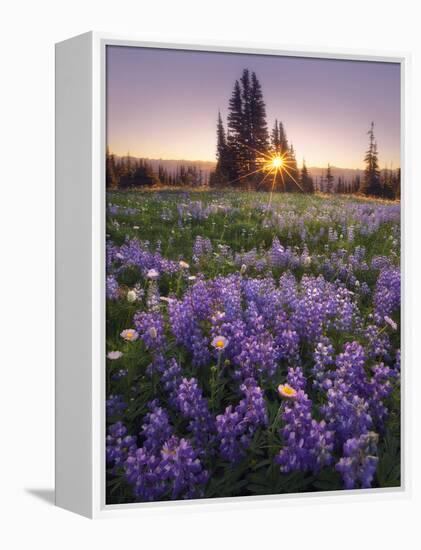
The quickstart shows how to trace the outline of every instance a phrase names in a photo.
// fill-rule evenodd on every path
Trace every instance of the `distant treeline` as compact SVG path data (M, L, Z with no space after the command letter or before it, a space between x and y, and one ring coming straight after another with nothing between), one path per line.
M367 182L371 181L367 177L367 172L365 171L362 178L359 174L351 178L346 178L340 175L336 176L329 164L327 168L320 176L313 176L315 191L323 193L354 194L360 193L390 199L395 199L400 198L400 168L394 170L385 168L379 171L375 180L377 189L372 187L368 191L364 189Z
M107 151L106 160L106 182L107 188L116 189L125 189L151 186L155 185L199 187L207 184L207 174L197 167L193 165L186 166L181 163L175 170L171 171L159 164L156 170L147 159L135 159L129 155L125 157L117 157L113 154Z
M229 101L226 129L219 111L217 121L217 165L210 177L210 186L215 187L230 187L260 190L272 189L277 191L313 193L315 190L330 193L362 193L368 195L393 199L400 196L400 169L379 171L377 144L374 135L374 122L369 131L369 146L364 159L366 166L363 178L356 177L351 181L346 181L340 177L336 179L329 164L326 170L326 174L314 180L309 173L304 160L299 170L293 145L289 144L283 122L276 120L269 134L266 116L266 109L261 85L254 72L244 69L241 78L235 82L231 97ZM284 167L270 173L270 158L283 157ZM269 169L264 168L269 162Z

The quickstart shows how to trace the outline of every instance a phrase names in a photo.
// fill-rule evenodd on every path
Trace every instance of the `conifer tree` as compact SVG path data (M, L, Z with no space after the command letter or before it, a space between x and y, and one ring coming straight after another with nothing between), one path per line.
M369 136L369 147L364 158L366 166L361 186L360 191L366 195L381 196L381 189L380 174L378 164L378 158L377 143L374 134L374 121L371 124L370 130L367 132Z
M289 148L288 142L285 130L283 124L280 120L279 125L279 133L280 153L282 154L287 153Z
M297 181L299 184L299 172L294 149L293 145L291 144L288 149L286 153L288 165L287 170L288 168L289 175L287 172L284 176L285 184L285 190L288 192L301 192L299 185L297 185Z
M251 170L251 164L254 157L254 153L252 149L253 144L252 127L251 96L251 87L249 69L244 69L240 79L241 85L242 111L241 140L241 145L243 146L242 153L242 171L248 174Z
M227 144L229 149L231 159L232 181L240 177L244 153L244 146L242 142L244 135L243 122L242 101L240 83L236 79L231 97L229 101L228 128Z
M319 178L318 188L320 192L324 193L326 191L325 188L325 180L323 171L322 171Z
M244 69L240 80L235 82L234 87L229 103L227 147L227 162L230 166L230 180L242 180L243 185L249 185L253 183L252 173L256 170L258 165L257 161L269 152L269 137L266 119L266 110L261 85L255 73L250 74L249 69Z
M217 127L217 148L216 157L217 161L215 170L210 177L210 184L212 187L219 186L223 186L229 183L232 172L230 149L227 142L226 134L220 112L218 112Z
M271 146L272 150L275 154L279 154L281 151L280 143L279 126L278 121L276 118L275 121L271 134Z
M396 199L400 199L401 195L401 170L399 167L394 174L393 177L393 181L394 195Z
M118 177L116 163L114 154L110 154L108 147L107 146L106 157L106 187L108 188L115 189L118 185Z
M269 138L266 119L266 107L263 98L262 87L254 71L251 77L250 102L250 131L252 152L254 152L254 157L266 154L269 148Z
M334 183L334 177L329 163L328 165L326 175L326 192L329 193L333 193L334 191L333 187Z
M300 176L300 184L303 192L306 193L314 193L314 187L313 180L311 177L309 173L304 159L303 163Z
M386 166L383 171L381 175L381 181L382 197L392 200L395 198L395 191L393 181L393 174L392 170L388 170Z

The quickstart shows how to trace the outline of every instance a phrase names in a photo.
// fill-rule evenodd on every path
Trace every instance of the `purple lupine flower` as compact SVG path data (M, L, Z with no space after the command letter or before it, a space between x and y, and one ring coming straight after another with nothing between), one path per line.
M372 431L361 435L357 438L348 439L344 444L343 449L343 456L336 465L336 470L341 473L344 483L345 489L353 489L358 487L365 488L370 488L378 465L377 451L378 435Z
M217 438L219 445L219 451L222 458L232 463L238 462L244 458L255 433L258 428L267 426L268 420L266 408L262 390L256 383L254 379L250 378L243 383L240 388L244 395L244 397L235 408L231 405L226 408L224 413L216 417Z
M302 369L299 367L289 367L287 375L287 381L289 385L297 390L305 390L307 382Z
M162 373L161 377L161 381L164 385L164 389L171 395L173 393L180 383L182 378L182 372L181 367L177 361L172 357L165 366Z
M314 364L311 371L314 378L313 383L314 387L322 391L326 391L332 386L332 382L329 371L330 367L334 364L334 350L332 345L327 337L322 337L321 340L317 344L313 354Z
M334 433L328 429L325 421L316 421L312 416L312 403L305 392L301 389L290 388L294 391L293 398L290 397L291 391L287 392L282 407L281 417L283 424L281 434L283 445L275 460L284 474L295 471L311 471L315 473L325 466L331 464L332 458ZM290 377L295 379L303 386L301 375L297 377L297 373L292 373Z
M111 379L117 381L127 376L128 372L128 370L126 369L119 369L119 370L111 375Z
M162 460L161 467L165 481L170 485L171 499L176 499L181 498L185 499L198 498L203 496L203 486L208 482L208 473L203 467L195 451L187 440L171 437L162 448L161 453Z
M397 350L396 351L395 364L395 368L397 372L400 372L401 364L401 350L399 349Z
M195 366L200 366L205 364L210 360L209 340L203 333L201 326L201 321L211 315L213 298L209 289L204 282L199 281L184 294L183 300L175 300L170 303L168 307L171 330L175 337L178 344L185 346L192 355L192 361Z
M180 383L175 389L170 399L172 404L177 408L181 416L189 420L188 430L192 433L194 445L197 449L202 450L212 441L215 428L214 420L209 411L207 399L203 397L202 392L198 385L196 378L189 379L183 378Z
M194 243L193 248L193 260L195 263L199 263L203 257L207 256L212 253L213 249L210 239L201 236L197 236Z
M291 363L299 364L300 362L299 346L300 342L300 338L298 334L295 330L285 329L276 334L275 338L275 342L277 346L279 353L279 358ZM278 319L279 322L279 316Z
M347 439L358 436L372 429L373 421L369 405L370 389L364 368L366 359L365 352L361 345L355 342L345 344L343 353L339 354L336 359L336 370L332 371L330 387L327 392L327 403L321 406L321 410L331 430L335 431L338 444L343 444Z
M115 300L119 298L120 290L117 280L114 275L108 275L106 279L106 293L107 299L111 300Z
M331 376L332 384L327 393L327 403L319 407L326 420L330 429L335 432L337 445L342 445L349 440L357 440L363 435L373 431L373 429L382 430L388 414L384 401L390 394L392 390L392 381L397 372L381 363L371 368L372 376L367 376L365 364L366 360L364 350L360 344L355 342L345 344L344 351L336 357L336 371L332 371Z
M139 241L135 238L127 241L117 250L112 250L112 261L116 266L117 272L121 272L130 267L136 267L146 279L152 270L158 274L174 274L180 270L178 263L162 257L159 251L155 252L150 252L148 243Z
M106 401L106 409L107 417L112 417L121 415L125 410L127 408L127 404L123 401L123 396L119 394L111 394Z
M377 280L373 299L375 310L375 318L377 323L381 324L386 316L391 316L393 312L397 311L400 306L400 289L401 281L399 268L386 268L381 271Z
M127 482L131 485L133 494L136 500L143 502L163 499L167 490L167 485L163 477L160 457L147 452L145 448L142 447L137 449L134 453L130 453L124 464L125 475Z
M391 344L389 336L386 332L380 332L378 325L368 325L363 331L362 333L367 340L367 347L366 345L367 353L369 358L374 359L389 360L391 352Z
M371 264L371 268L376 270L380 270L380 271L391 266L391 261L389 257L385 256L374 256L372 259Z
M338 287L332 283L327 282L322 276L316 277L304 276L301 281L298 294L293 301L289 298L289 303L292 308L292 314L291 319L293 327L300 336L304 337L309 341L313 341L321 338L324 327L333 327L339 330L348 330L352 327L354 316L356 309L352 301L350 292L345 288Z
M371 410L371 414L379 430L383 430L384 424L388 414L388 410L385 404L385 402L393 391L392 381L397 377L396 371L383 363L379 363L371 367L372 376L369 383L370 385L370 393L369 402Z
M113 469L123 466L126 460L129 455L135 453L137 448L136 443L136 438L127 435L127 430L121 421L120 421L108 427L108 432L106 440L106 460L108 465L113 467Z
M163 444L173 433L173 429L170 424L168 414L163 408L158 405L158 400L154 400L148 404L149 412L145 415L140 434L144 441L143 446L148 452L156 452L161 448Z
M138 501L151 501L166 498L173 499L200 498L203 494L204 485L208 482L208 473L204 469L196 453L188 441L172 436L162 446L158 454L149 453L144 447L138 449L134 454L130 454L125 463L126 480L132 485L133 493Z
M135 327L141 339L144 343L147 349L155 351L157 350L162 351L166 348L166 341L164 325L164 320L162 314L158 312L138 312L134 315L133 322Z

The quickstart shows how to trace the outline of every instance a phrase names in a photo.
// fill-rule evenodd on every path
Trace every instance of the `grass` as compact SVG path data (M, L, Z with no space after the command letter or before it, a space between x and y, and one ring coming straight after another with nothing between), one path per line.
M339 281L351 290L355 290L355 282L341 274L339 257L348 263L358 248L364 248L367 269L357 269L353 274L360 284L366 283L373 292L379 272L370 265L375 256L385 256L398 266L400 234L398 203L352 196L277 194L229 191L160 189L139 191L112 191L107 194L107 204L119 209L107 215L107 242L121 245L128 239L137 239L147 244L151 251L159 250L163 257L176 261L182 260L190 264L190 275L201 274L207 279L239 271L238 255L254 249L258 258L266 258L274 239L278 238L282 246L299 256L307 249L312 261L307 267L289 267L298 280L305 274L317 276L321 274L328 280ZM206 497L341 489L340 475L331 468L326 468L317 476L297 473L286 475L274 468L270 448L278 448L281 444L277 433L268 444L267 433L257 431L250 450L250 459L235 468L223 463L213 466L212 478L206 489ZM147 411L147 402L156 397L166 399L158 380L144 375L150 358L141 341L122 345L120 332L131 326L133 315L146 305L121 299L107 303L107 350L123 349L124 357L117 366L108 361L107 380L108 393L121 393L130 403L124 419L133 434L139 432L141 420ZM381 435L379 464L375 484L384 487L395 486L400 484L400 395L398 385L388 403L391 412L385 433ZM170 351L184 366L184 376L197 376L205 394L208 398L211 393L209 368L203 368L199 373L191 365L188 353L170 340ZM187 281L177 276L161 276L159 283L160 295L182 297L188 286ZM107 502L131 502L130 489L122 477L111 475ZM137 269L131 268L118 275L119 283L124 292L138 284L147 292L148 282ZM197 236L209 238L214 252L195 262L193 248ZM272 267L266 263L262 270L254 266L247 268L247 276L254 277L272 276L277 281L285 269ZM368 319L373 310L372 298L358 295L356 299L362 318ZM277 398L269 384L262 383L268 396L269 415L273 418L279 406ZM338 353L344 343L353 339L355 335L337 331L330 335ZM217 398L217 412L235 400L229 389L229 381L225 381L225 397ZM301 350L304 365L310 366L312 359L312 350L303 345ZM127 368L129 374L118 382L113 382L111 376L120 367ZM400 336L398 332L389 334L394 350L400 348ZM186 430L183 422L174 414L172 421L180 431ZM325 263L336 266L333 271L326 271Z

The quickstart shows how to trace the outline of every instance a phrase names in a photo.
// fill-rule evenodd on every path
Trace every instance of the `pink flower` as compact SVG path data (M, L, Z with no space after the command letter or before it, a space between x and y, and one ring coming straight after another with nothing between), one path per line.
M394 320L387 316L384 316L384 319L387 324L394 330L396 331L397 329L397 324Z
M111 360L116 360L122 357L123 355L124 354L120 351L111 351L107 353L107 358Z
M135 329L126 329L122 331L120 335L123 339L130 342L138 339L139 335Z
M153 269L149 269L147 273L147 278L154 280L158 279L159 275L159 273L157 270Z
M297 395L297 391L288 384L282 384L278 386L278 393L279 393L281 397L283 397L287 399L295 399Z
M213 338L212 342L211 342L213 347L219 351L220 351L224 350L227 346L229 342L228 339L223 336L217 336Z

